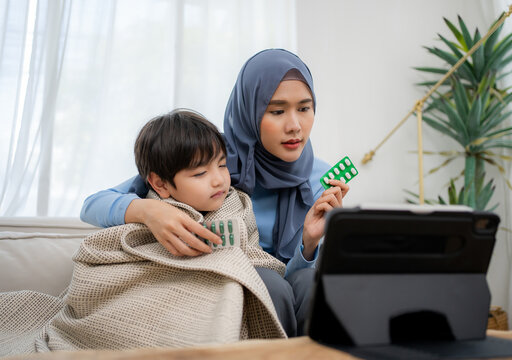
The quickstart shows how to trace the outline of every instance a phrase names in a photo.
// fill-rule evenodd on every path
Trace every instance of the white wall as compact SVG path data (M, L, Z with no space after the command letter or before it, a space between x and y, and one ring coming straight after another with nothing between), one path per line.
M298 53L308 65L313 74L318 102L316 122L311 136L316 155L331 163L348 154L360 171L360 175L350 183L351 189L345 201L345 207L364 202L403 203L407 196L403 189L418 192L418 174L417 155L409 152L417 150L417 135L416 118L412 117L379 149L371 162L365 165L360 164L364 154L378 145L384 137L409 111L426 91L413 85L426 77L411 67L439 64L435 58L427 53L423 46L445 46L437 40L437 33L452 37L443 20L444 16L455 24L459 13L471 31L476 25L484 34L498 14L493 12L491 1L485 0L370 0L366 1L350 0L297 0ZM502 241L497 244L489 272L489 280L494 304L503 305L507 304L508 262ZM446 198L446 184L449 178L458 175L464 164L460 161L425 179L425 197L434 200L440 193ZM448 150L459 149L453 141L423 125L425 150ZM443 157L426 156L424 160L424 173L442 163ZM503 196L498 190L492 203L503 201ZM511 215L503 214L503 204L496 211L502 217ZM491 176L500 179L498 174L488 168Z

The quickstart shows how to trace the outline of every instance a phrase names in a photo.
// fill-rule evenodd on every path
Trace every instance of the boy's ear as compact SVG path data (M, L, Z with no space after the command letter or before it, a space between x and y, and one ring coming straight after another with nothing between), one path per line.
M152 172L151 171L147 179L147 180L153 189L161 198L165 199L170 197L171 195L169 188L171 185L167 182L161 179L156 173Z

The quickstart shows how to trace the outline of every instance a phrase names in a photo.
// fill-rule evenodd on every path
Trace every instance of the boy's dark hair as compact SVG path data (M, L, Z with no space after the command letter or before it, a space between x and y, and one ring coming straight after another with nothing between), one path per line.
M186 168L193 168L205 165L214 159L221 153L226 154L226 148L223 137L216 127L203 116L197 112L187 109L177 109L169 113L153 118L143 126L138 135L134 146L135 160L140 176L147 182L150 172L156 173L161 179L168 182L175 188L174 178L176 173Z

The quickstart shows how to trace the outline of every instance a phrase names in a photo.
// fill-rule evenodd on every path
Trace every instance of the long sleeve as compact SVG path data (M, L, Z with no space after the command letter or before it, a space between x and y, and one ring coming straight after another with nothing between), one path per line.
M148 189L141 177L138 175L112 188L100 191L87 197L83 204L80 215L81 220L90 224L100 227L110 227L125 224L125 213L132 200L146 197Z

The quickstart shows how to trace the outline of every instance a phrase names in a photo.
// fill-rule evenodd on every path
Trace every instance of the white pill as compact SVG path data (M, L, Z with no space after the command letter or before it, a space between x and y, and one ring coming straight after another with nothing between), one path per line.
M341 177L340 180L341 181L344 183L346 183L346 181L344 177Z
M345 166L341 163L340 162L339 166L342 171L345 170Z
M331 179L334 179L334 173L333 175L330 171L328 175Z
M351 163L349 159L345 159L345 162L348 167L349 165L350 167Z
M334 168L334 172L337 176L338 174L339 176L340 172L338 168Z
M352 168L351 171L353 175L356 175L357 173L356 169L354 168Z
M351 175L348 173L345 174L346 178L350 180L351 179Z
M328 179L329 178L325 177L323 179L326 184L328 184Z

